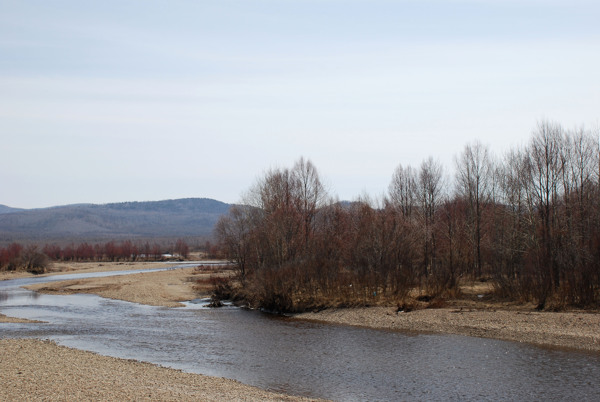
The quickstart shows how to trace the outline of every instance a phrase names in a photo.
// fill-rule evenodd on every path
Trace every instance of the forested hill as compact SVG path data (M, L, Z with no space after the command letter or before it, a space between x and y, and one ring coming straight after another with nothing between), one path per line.
M98 205L94 204L80 204L38 209L21 210L12 208L4 209L0 216L0 242L4 242L30 240L34 241L68 239L109 239L144 237L172 237L205 236L210 235L215 224L220 216L229 210L230 205L219 201L203 198L189 198L172 200L145 202L129 202Z
M15 212L22 211L22 209L8 207L8 206L0 204L0 214L9 213Z

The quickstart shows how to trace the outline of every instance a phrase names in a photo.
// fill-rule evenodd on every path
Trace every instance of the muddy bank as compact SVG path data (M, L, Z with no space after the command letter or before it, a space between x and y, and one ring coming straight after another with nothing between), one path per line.
M92 400L116 401L129 400L181 401L186 400L220 401L227 400L252 401L256 400L273 401L299 401L304 399L270 392L242 384L233 380L191 374L146 363L103 356L93 353L59 346L51 342L31 339L0 339L0 378L2 382L0 389L0 400L51 400L55 401Z
M554 312L481 310L454 308L426 309L409 312L396 312L395 308L381 307L370 308L335 309L296 315L296 319L304 319L322 322L382 329L436 333L442 333L491 338L529 343L544 346L562 347L600 352L600 314L580 312Z

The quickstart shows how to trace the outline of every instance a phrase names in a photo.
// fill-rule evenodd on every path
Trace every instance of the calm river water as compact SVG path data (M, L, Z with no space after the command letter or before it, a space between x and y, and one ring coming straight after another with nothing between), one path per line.
M142 360L191 372L231 378L266 389L298 395L344 400L597 400L600 396L600 355L542 348L512 342L448 335L418 335L296 321L232 307L209 310L191 302L186 308L160 308L106 299L91 295L41 295L18 287L26 284L47 281L47 277L0 282L0 312L10 316L46 321L46 324L0 324L0 337L34 337L53 340L62 345L94 351L105 355ZM51 278L60 281L75 276Z

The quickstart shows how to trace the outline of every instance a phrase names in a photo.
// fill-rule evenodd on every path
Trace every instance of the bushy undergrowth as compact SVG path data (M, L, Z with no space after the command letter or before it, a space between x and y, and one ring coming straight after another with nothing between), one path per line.
M48 264L48 257L42 252L38 251L37 247L33 245L24 247L16 243L14 243L5 248L0 248L0 271L16 271L20 270L29 272L35 274L42 274L46 272Z

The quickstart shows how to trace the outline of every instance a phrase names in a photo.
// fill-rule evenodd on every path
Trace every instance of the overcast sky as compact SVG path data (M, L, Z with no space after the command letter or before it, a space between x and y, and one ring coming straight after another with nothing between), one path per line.
M112 1L0 1L0 204L28 208L87 202L98 203L205 197L233 203L270 167L290 167L302 155L314 163L334 194L348 201L366 193L376 198L386 191L397 164L419 166L422 160L433 155L451 172L454 158L469 142L478 139L498 154L526 142L539 120L546 118L567 127L599 125L600 105L600 2L571 0L387 1L318 0Z

